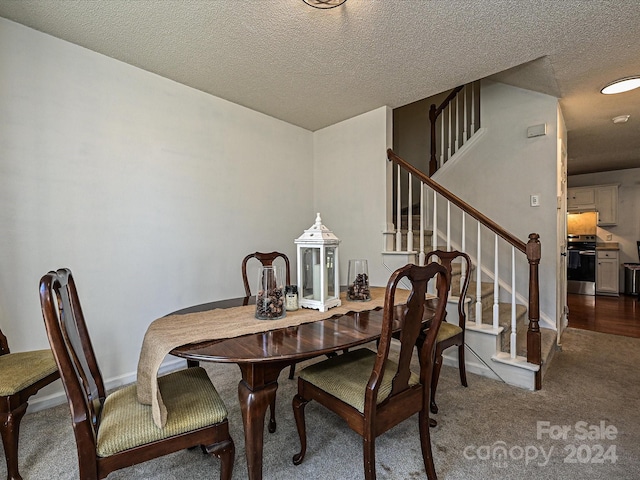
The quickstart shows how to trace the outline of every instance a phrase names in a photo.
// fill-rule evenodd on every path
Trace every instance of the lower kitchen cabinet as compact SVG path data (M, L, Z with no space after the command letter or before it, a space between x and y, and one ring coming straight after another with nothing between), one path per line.
M607 295L619 295L619 271L620 267L618 251L612 250L597 250L596 279L596 294Z

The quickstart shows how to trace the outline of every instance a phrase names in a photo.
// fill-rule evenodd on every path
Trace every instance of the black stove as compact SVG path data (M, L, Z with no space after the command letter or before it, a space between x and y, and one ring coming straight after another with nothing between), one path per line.
M568 235L567 240L567 248L568 258L567 263L568 293L575 293L587 295L595 295L595 278L596 274L595 270L596 258L596 235Z

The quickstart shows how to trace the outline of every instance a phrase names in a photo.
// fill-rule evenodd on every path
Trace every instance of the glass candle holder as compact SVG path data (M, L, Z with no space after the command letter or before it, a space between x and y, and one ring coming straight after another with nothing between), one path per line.
M285 294L286 300L285 298L286 311L293 311L298 310L299 306L298 297L298 290L296 285L289 285L285 287Z
M264 266L260 267L258 275L258 286L256 296L256 310L255 317L259 319L271 320L286 317L284 286L285 280L284 268L281 266L275 266Z
M369 285L368 268L367 260L361 259L354 260L349 260L348 267L348 274L347 299L351 301L369 301L371 298Z

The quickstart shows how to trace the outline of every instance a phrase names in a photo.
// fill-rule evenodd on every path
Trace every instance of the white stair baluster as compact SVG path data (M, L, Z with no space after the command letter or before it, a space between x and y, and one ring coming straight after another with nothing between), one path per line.
M437 167L441 168L443 165L445 161L444 157L445 151L445 126L444 115L442 111L438 118L439 119L441 135L440 146L440 159L439 166Z
M475 83L471 83L471 117L470 130L472 136L476 131L475 120L475 116L476 106Z
M453 100L455 103L455 127L456 127L454 136L455 142L455 151L457 154L460 144L459 140L460 124L460 106L459 97L460 93L459 92Z
M408 173L408 195L407 203L408 207L407 214L407 251L413 251L413 209L412 186L412 174Z
M451 252L451 202L447 200L447 246L446 250Z
M512 246L512 253L511 257L512 267L512 281L511 304L511 324L510 347L510 354L512 359L515 359L517 354L517 349L516 340L517 336L516 325L516 283L515 252L515 247Z
M481 264L481 225L478 221L477 234L477 255L476 278L476 295L475 312L476 324L479 328L482 324L482 300L481 269L482 271Z
M447 107L448 117L448 129L447 154L446 161L450 160L451 157L453 152L452 151L452 110L451 105L450 103Z
M420 180L419 184L420 188L420 216L419 239L420 237L419 246L419 258L418 263L420 266L424 266L425 260L424 229L425 231L425 215L424 194L425 186Z
M493 328L499 328L499 266L498 249L499 237L496 233L495 237L494 260L494 293L493 316Z
M424 185L425 189L425 231L428 230L430 225L431 225L431 221L429 216L430 214L430 197L431 199L430 193L430 189L426 184ZM426 245L425 247L425 252L426 250Z
M438 227L437 204L437 193L435 190L433 193L433 221L432 244L432 249L436 251L438 247L438 243L437 232Z
M466 215L464 211L462 211L461 228L461 251L466 254ZM466 271L466 263L464 260L461 264L460 290L461 291L467 275L471 273Z
M401 168L398 164L397 173L397 178L396 203L397 203L396 207L397 213L396 211L397 218L395 250L398 252L402 250L402 236L401 229L402 225L401 212Z
M468 112L469 108L468 99L468 89L469 87L468 84L463 87L464 105L463 109L464 113L463 130L463 142L465 142L469 139L468 134Z

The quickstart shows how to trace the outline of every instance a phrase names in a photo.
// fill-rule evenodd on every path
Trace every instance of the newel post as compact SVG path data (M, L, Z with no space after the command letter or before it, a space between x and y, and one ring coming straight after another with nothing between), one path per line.
M538 268L541 256L541 245L539 239L539 235L535 233L531 233L526 248L526 253L529 265L529 306L528 310L529 320L527 335L527 361L540 366L535 378L535 390L541 389L541 334L539 326L539 281Z
M437 112L436 105L432 104L430 107L429 115L430 123L430 150L429 173L430 178L436 172L437 168L436 139L436 122L438 114Z

